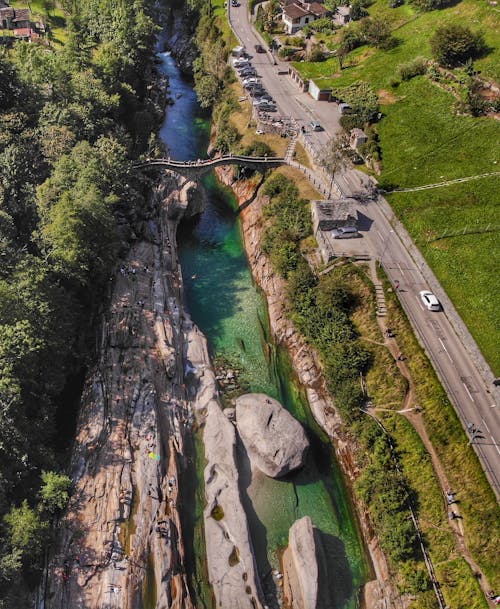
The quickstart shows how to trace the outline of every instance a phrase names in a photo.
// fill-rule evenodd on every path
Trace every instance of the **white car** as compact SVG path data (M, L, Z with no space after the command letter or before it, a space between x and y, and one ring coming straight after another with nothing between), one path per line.
M423 304L430 311L440 311L441 307L440 303L433 293L427 290L422 290L419 294Z

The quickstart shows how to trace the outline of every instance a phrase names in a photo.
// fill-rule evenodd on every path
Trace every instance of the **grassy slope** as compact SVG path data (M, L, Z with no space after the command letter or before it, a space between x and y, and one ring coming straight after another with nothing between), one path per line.
M475 63L482 73L500 79L500 49L494 47L498 40L499 13L484 0L465 0L446 10L417 14L407 4L395 10L387 8L386 0L377 0L370 9L371 15L380 15L390 20L400 44L390 51L378 51L364 47L352 53L350 66L339 75L337 59L315 64L304 62L295 65L304 76L321 77L321 85L341 87L358 80L365 80L371 83L389 103L382 107L384 116L378 127L383 155L383 178L400 186L407 187L499 170L498 151L500 128L494 119L457 116L453 114L454 98L422 76L391 90L389 83L396 75L397 65L418 56L431 57L429 39L438 25L454 21L465 22L475 29L482 29L492 52ZM499 228L498 195L498 179L492 178L419 193L393 194L389 200L426 257L465 321L496 374L500 374L500 355L497 348L500 302L500 280L493 266L500 253L498 232L468 235L427 242L445 232L471 231L492 224Z

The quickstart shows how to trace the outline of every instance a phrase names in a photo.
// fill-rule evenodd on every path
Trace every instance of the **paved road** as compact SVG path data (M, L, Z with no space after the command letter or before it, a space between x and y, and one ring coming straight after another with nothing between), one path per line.
M403 306L433 365L455 407L465 429L472 424L482 432L473 439L472 443L499 501L500 496L500 403L497 390L488 382L475 365L464 343L456 333L452 322L454 318L446 308L440 312L430 312L423 308L418 295L419 291L430 287L424 278L425 264L416 256L412 257L392 225L384 206L380 201L369 201L362 206L365 229L361 247L367 252L381 260L385 270L393 285L399 284L399 296ZM262 79L264 86L275 99L281 115L295 118L299 125L307 125L313 119L325 127L325 132L307 132L306 137L312 149L318 152L339 129L339 116L336 104L315 101L308 94L302 93L287 75L278 73L287 69L287 64L273 58L270 53L260 54L253 52L254 45L264 43L252 27L249 20L247 0L241 0L240 7L230 7L230 19L234 30L241 42L253 56L252 61ZM346 197L365 189L359 172L349 170L336 179Z

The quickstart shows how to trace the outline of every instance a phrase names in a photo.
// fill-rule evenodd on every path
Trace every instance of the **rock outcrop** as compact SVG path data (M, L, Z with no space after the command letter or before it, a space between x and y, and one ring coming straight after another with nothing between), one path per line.
M300 467L304 464L309 444L304 430L298 421L277 401L264 394L253 393L241 396L236 399L236 420L238 431L252 464L269 476L274 477L283 476Z
M182 309L182 286L175 241L178 218L182 215L183 207L179 202L189 200L189 184L184 192L177 191L175 182L171 181L156 192L156 213L142 223L141 234L116 272L109 307L102 324L102 337L99 360L88 378L82 400L72 461L74 491L68 511L60 523L58 543L49 571L44 608L91 609L110 606L131 609L142 605L142 594L155 594L157 609L193 609L186 573L182 518L178 507L182 502L182 490L179 480L184 474L187 461L184 448L186 434L191 433L194 418L184 383L183 326L187 318Z
M204 513L205 536L209 577L219 607L223 609L262 609L262 593L257 573L246 514L241 501L235 451L236 445L236 433L233 425L226 416L218 400L217 383L210 362L206 340L202 333L193 325L187 334L187 349L186 356L195 377L191 383L193 389L192 402L198 420L204 424L203 437L207 464L204 472L206 505Z
M282 557L283 573L283 592L286 605L292 609L330 609L332 605L328 589L324 584L328 581L326 577L326 564L323 548L318 534L309 516L305 516L293 524L289 532L289 543Z

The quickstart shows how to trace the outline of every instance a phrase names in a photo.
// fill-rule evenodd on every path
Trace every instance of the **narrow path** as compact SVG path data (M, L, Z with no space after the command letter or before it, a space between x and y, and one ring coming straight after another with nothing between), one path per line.
M400 188L392 190L386 192L389 194L393 192L414 192L442 187L446 187L446 186L470 181L487 177L500 175L500 172L491 172L487 173L463 177L438 183L431 184L410 188Z
M394 337L388 337L386 333L387 329L386 318L377 315L377 322L385 338L384 343L396 361L399 370L408 382L408 389L401 409L397 411L407 419L418 434L429 455L445 501L451 487L444 468L428 435L423 417L415 400L414 383L410 372L405 362L398 359L401 351ZM472 557L468 548L462 519L459 504L454 502L449 505L448 514L456 513L455 519L449 519L449 525L454 534L457 553L466 561L477 578L479 584L489 605L493 607L493 603L488 596L491 588L484 573ZM370 266L371 280L380 284L374 264ZM371 410L376 413L377 408Z

